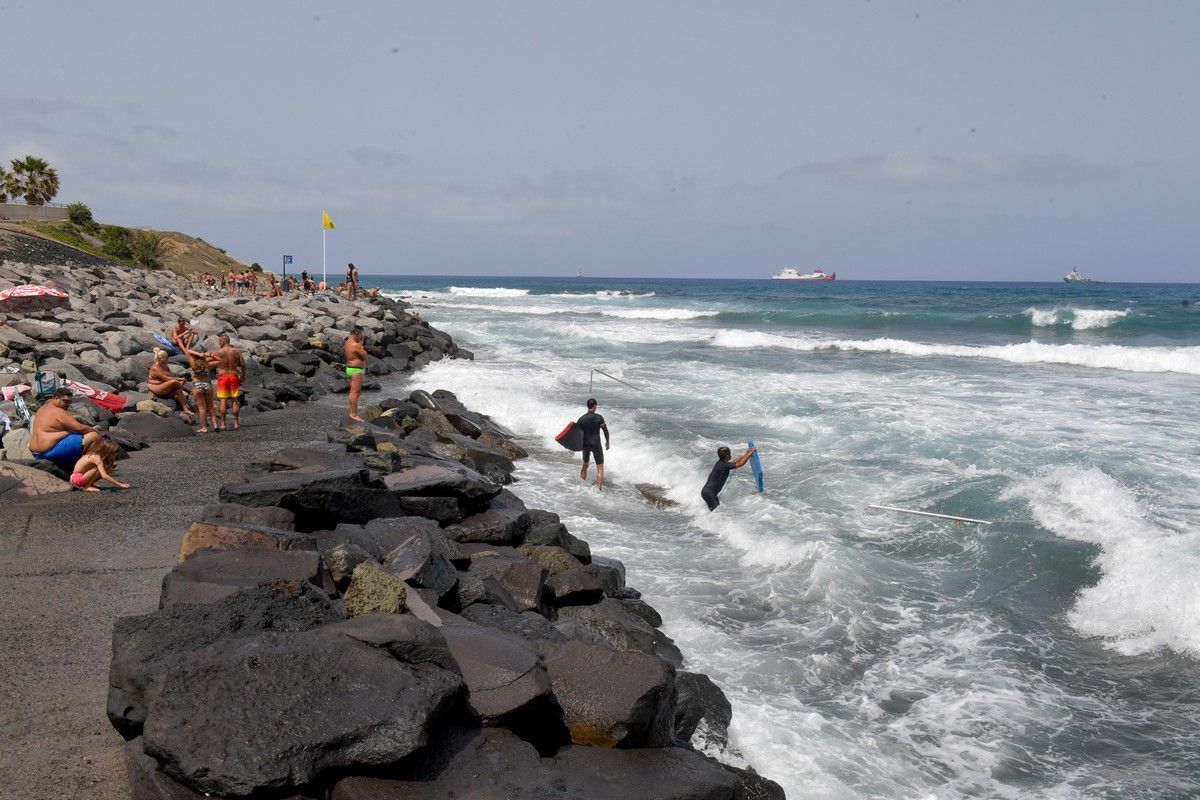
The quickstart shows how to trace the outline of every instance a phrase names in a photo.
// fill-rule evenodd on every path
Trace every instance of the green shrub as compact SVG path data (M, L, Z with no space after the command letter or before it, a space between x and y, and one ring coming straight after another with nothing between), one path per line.
M250 266L251 270L261 273L263 270L262 266L258 262L253 262Z
M115 259L129 261L133 259L132 243L133 239L133 231L126 227L111 225L102 225L99 232L99 236L103 243L102 252Z
M159 269L161 265L159 259L162 237L156 233L145 231L134 231L130 241L131 258L137 264L147 269Z
M70 222L85 228L90 225L94 224L93 214L90 208L85 204L78 202L69 204L66 208L67 215Z

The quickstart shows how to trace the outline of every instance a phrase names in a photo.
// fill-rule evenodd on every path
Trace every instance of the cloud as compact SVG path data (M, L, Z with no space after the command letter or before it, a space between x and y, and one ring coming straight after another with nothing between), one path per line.
M404 154L381 147L372 145L364 145L350 149L350 155L359 165L374 169L389 168L396 168L408 166L412 161Z
M953 189L974 188L999 183L1019 183L1041 185L1074 185L1104 179L1117 173L1116 168L1088 163L1071 156L1056 154L979 155L951 156L894 154L841 160L799 166L784 172L781 178L809 175L822 176L836 181L872 188L903 189Z

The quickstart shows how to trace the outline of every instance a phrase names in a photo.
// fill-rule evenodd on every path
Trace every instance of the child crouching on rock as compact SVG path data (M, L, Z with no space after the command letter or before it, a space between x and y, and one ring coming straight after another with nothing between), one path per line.
M129 485L116 480L110 473L115 467L118 445L110 439L102 439L93 452L82 456L75 464L70 479L71 485L86 492L96 492L101 491L94 485L101 477L121 489L129 489Z

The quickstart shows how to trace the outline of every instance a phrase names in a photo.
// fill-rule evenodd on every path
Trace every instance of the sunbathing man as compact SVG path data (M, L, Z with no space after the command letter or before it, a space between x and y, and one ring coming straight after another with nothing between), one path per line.
M350 419L358 421L364 421L359 414L358 406L366 363L367 353L362 343L363 331L361 327L355 326L345 344L344 349L344 355L346 362L345 373L350 382L349 399Z
M218 416L216 430L224 430L228 403L232 405L233 429L241 429L239 420L241 384L245 379L246 371L244 357L240 350L231 346L228 334L218 336L219 349L209 355L209 363L217 368L217 398L219 402Z
M174 345L178 348L181 353L189 350L192 346L197 335L184 317L179 317L175 326L170 333L170 339Z
M148 371L148 387L151 393L161 399L172 399L178 404L180 412L186 422L191 423L194 417L189 407L185 390L185 381L172 373L168 365L168 352L161 348L154 348L154 361Z
M29 448L35 460L48 460L68 471L72 469L77 460L84 454L94 450L102 436L96 429L77 420L68 411L74 394L68 387L60 387L53 396L39 408L32 420Z

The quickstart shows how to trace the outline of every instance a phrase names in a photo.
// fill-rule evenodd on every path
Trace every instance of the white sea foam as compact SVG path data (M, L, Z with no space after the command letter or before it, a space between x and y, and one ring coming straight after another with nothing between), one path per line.
M449 289L450 294L457 296L488 297L520 297L530 295L529 289L519 289L499 287L487 288L450 286Z
M982 346L931 344L888 338L865 340L841 340L791 337L754 331L728 330L715 335L713 344L720 347L741 349L780 348L803 352L831 351L892 354L916 357L944 357L992 359L1017 364L1060 364L1092 368L1151 373L1169 372L1200 375L1200 347L1133 347L1117 345L1056 345L1034 342L1005 345Z
M1080 309L1069 307L1055 307L1049 310L1032 307L1023 312L1030 317L1034 327L1051 327L1069 324L1074 330L1085 330L1106 328L1131 315L1131 309L1118 310L1104 309Z
M680 308L634 309L619 309L589 306L547 305L499 303L495 304L462 302L457 302L444 307L465 310L476 310L515 315L546 316L571 314L603 316L622 319L641 320L657 320L668 321L697 319L715 316L721 312L715 311Z
M1104 573L1098 585L1082 590L1070 616L1071 624L1084 635L1104 637L1115 649L1127 654L1146 653L1162 647L1200 657L1200 563L1200 531L1173 533L1151 524L1144 509L1130 490L1098 468L1058 467L1010 487L1005 497L1025 499L1038 523L1058 536L1097 544L1102 548L1097 560Z

